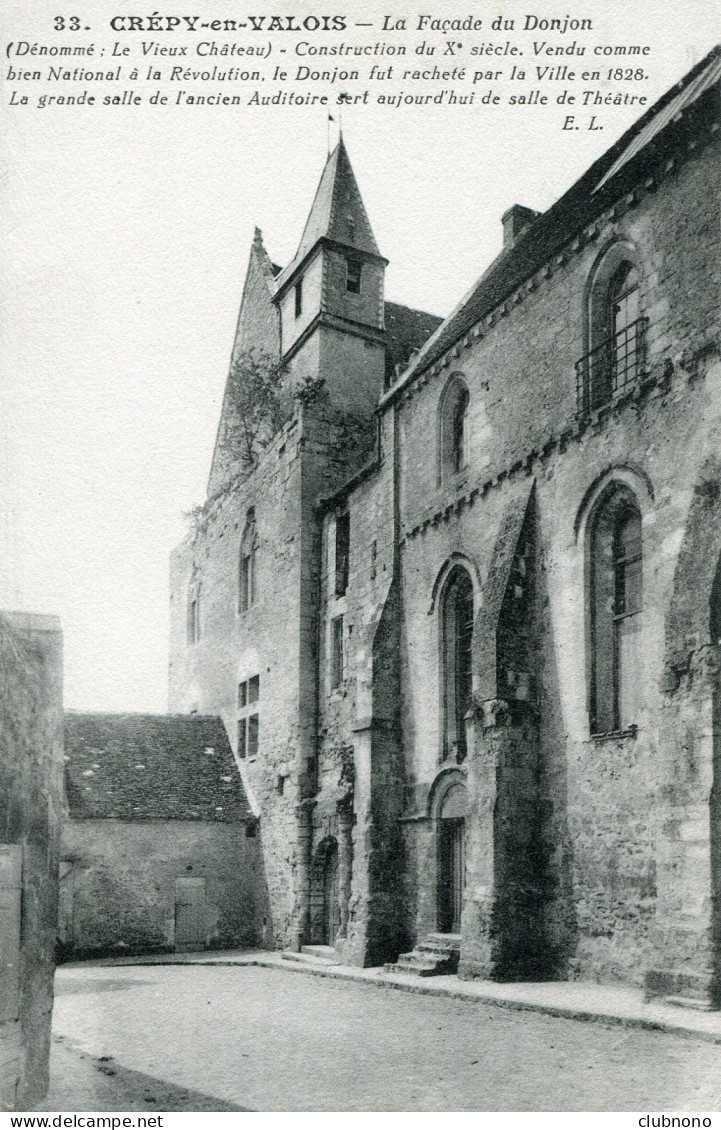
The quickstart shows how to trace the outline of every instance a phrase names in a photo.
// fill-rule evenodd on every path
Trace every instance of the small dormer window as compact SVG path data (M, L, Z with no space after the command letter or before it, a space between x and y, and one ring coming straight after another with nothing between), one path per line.
M362 265L360 261L356 259L348 259L346 262L347 269L346 280L346 288L347 292L359 294L361 290L361 277Z
M295 301L295 317L298 318L302 314L303 304L303 293L302 288L303 282L302 277L296 284L294 289Z

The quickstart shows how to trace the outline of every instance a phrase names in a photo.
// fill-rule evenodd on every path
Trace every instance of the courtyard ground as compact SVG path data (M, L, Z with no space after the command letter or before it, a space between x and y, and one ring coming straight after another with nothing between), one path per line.
M160 1110L351 1111L543 1111L672 1110L716 1111L721 1109L721 1046L679 1035L509 1010L482 1003L400 992L395 989L259 967L203 965L81 966L62 967L57 974L51 1090L42 1110L64 1111Z

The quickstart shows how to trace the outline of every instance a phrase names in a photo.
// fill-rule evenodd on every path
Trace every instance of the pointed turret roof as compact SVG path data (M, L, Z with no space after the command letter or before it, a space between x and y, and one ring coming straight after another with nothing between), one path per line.
M279 290L288 282L302 262L321 239L326 238L361 252L382 258L374 237L342 137L336 147L328 157L298 249L293 259L277 278L277 286Z

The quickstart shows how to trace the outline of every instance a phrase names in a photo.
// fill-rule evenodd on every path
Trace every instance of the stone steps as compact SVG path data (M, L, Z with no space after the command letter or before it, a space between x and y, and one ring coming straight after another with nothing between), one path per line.
M401 972L423 977L452 974L457 971L460 952L460 935L445 935L436 933L429 935L417 944L413 951L399 955L398 961L384 965L387 972Z
M340 965L340 959L334 947L323 945L303 945L300 952L286 950L281 953L283 959L300 963L314 965Z

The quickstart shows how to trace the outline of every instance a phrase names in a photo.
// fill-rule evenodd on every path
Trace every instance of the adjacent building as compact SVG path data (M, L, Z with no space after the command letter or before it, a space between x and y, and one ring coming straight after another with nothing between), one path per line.
M259 946L263 943L264 901L262 867L257 848L256 821L249 808L223 724L217 717L66 712L65 720L66 787L68 815L63 826L59 893L58 946L62 958Z

